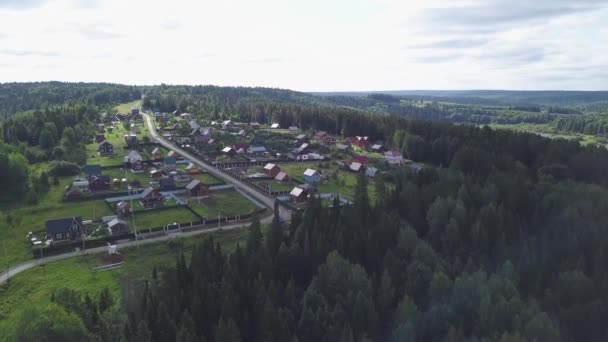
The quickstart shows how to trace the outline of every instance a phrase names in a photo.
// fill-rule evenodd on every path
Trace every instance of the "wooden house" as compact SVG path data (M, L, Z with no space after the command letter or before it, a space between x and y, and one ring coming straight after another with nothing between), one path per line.
M144 208L154 208L159 207L163 205L164 197L158 189L154 189L149 187L142 192L140 200L141 203Z
M275 180L282 183L284 182L288 182L289 181L289 177L287 173L281 171L275 176Z
M351 163L358 163L364 166L364 167L368 165L369 161L369 158L365 156L354 156L351 161Z
M83 236L84 232L82 221L81 217L68 217L70 218L55 219L46 221L45 225L46 231L46 237L54 242L60 241L73 240L79 239Z
M405 162L401 153L397 151L392 150L384 153L384 160L390 165L401 165Z
M353 162L352 162L349 167L349 169L353 172L357 173L361 171L362 171L363 167L361 163Z
M193 163L189 163L186 167L185 169L187 174L196 174L201 173L201 171L198 166Z
M98 144L97 150L100 155L111 155L114 153L113 146L113 145L106 140L105 140Z
M190 183L186 185L186 189L188 192L190 197L198 197L207 195L209 192L208 187L204 184L199 181L199 180L193 179Z
M116 212L120 215L125 216L129 214L130 214L131 210L130 204L129 203L125 201L120 201L122 202L117 203L115 207L116 208Z
M164 168L174 170L176 167L177 162L175 158L171 157L168 157L164 159Z
M125 141L127 146L131 146L137 144L137 136L138 135L130 133L132 134L126 134L125 137Z
M163 154L162 150L158 147L157 147L155 148L154 148L151 154L153 160L159 161L163 159Z
M281 170L279 166L275 164L271 163L269 163L264 166L264 171L267 176L271 177L275 177Z
M299 187L295 187L291 190L290 194L290 198L292 202L297 203L301 203L306 201L307 199L307 191L304 189Z
M108 227L107 227L110 231L112 235L118 235L126 233L130 232L129 231L129 229L127 221L119 219L120 218L115 218L109 222L108 223Z
M109 176L98 175L100 176L93 176L89 178L89 189L91 192L102 191L106 191L111 189L111 185L110 178Z
M161 190L171 190L175 189L176 183L175 179L172 177L169 177L165 178L161 178L159 181L159 186Z
M306 169L304 173L303 172L305 182L309 184L316 184L320 182L321 178L321 176L319 172L313 169L308 168L310 169Z

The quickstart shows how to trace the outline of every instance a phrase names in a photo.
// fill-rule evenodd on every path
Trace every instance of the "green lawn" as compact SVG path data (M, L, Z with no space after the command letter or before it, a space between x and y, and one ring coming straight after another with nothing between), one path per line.
M220 179L215 177L208 173L201 173L199 174L193 175L193 178L198 180L203 183L209 185L219 185L226 184Z
M288 191L292 189L295 185L295 183L288 182L284 183L278 182L274 180L259 180L253 182L257 184L265 187L266 186L270 186L273 191Z
M169 209L155 210L148 210L141 212L135 212L135 223L138 230L153 227L158 227L176 222L177 223L183 223L196 221L200 220L186 208L181 206L177 206Z
M60 180L60 185L56 186L52 186L50 191L40 199L38 205L26 206L8 211L8 214L11 218L11 224L6 224L6 218L3 216L1 221L5 229L3 233L2 243L0 253L0 271L5 271L7 262L13 264L31 259L30 243L26 239L26 234L31 231L44 231L46 220L76 216L81 216L83 220L94 219L113 214L103 200L89 200L77 202L62 202L63 192L65 185L69 184L71 177L67 177Z
M137 180L141 183L141 187L144 188L148 186L148 184L152 179L148 172L144 172L136 173L129 171L131 170L127 170L120 168L114 169L108 169L102 170L102 174L109 176L112 179L119 179L121 180L126 177L129 182Z
M192 200L188 199L188 205L201 216L209 219L213 219L217 218L221 211L221 216L230 216L250 213L256 209L256 206L250 201L235 190L222 190L220 191L212 191L209 197L199 200Z
M132 108L141 108L141 100L137 100L135 101L118 105L113 108L119 113L125 114L130 112Z
M120 298L120 283L132 282L139 282L150 275L154 267L160 268L173 265L179 252L184 252L187 261L194 245L211 236L226 250L233 250L237 243L244 241L247 235L247 229L221 231L169 242L163 242L120 250L118 251L125 256L125 264L120 268L110 271L92 273L91 268L98 266L97 256L86 256L69 259L33 268L18 275L7 284L0 287L0 341L12 341L13 328L22 309L28 305L43 305L50 302L50 295L55 291L62 288L69 288L73 290L95 296L106 286L110 289L114 298Z

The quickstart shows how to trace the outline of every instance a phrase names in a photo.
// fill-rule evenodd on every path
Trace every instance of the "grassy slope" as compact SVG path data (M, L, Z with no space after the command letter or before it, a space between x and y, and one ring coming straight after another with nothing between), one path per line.
M52 292L61 288L68 288L95 296L106 286L111 290L115 298L120 297L120 283L127 281L137 281L150 276L153 267L160 268L173 265L179 252L183 251L186 255L187 259L194 245L202 241L210 235L227 250L235 249L236 244L244 240L247 233L246 229L215 232L173 242L163 242L118 251L126 257L124 267L111 271L92 273L91 268L98 266L97 256L78 257L34 268L18 275L7 285L0 287L0 341L11 341L12 329L23 307L27 305L48 303Z

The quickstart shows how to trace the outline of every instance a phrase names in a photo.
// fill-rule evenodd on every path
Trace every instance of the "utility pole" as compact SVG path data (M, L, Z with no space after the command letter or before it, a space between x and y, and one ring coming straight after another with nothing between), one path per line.
M3 240L3 246L4 250L5 258L7 262L7 283L9 282L10 276L10 261L9 261L7 253L4 238Z

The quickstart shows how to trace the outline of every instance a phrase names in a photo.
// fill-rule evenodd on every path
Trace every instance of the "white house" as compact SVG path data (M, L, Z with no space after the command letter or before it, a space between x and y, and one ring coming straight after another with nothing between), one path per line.
M390 165L402 165L404 162L403 156L400 152L391 150L384 153L384 158L386 162Z

